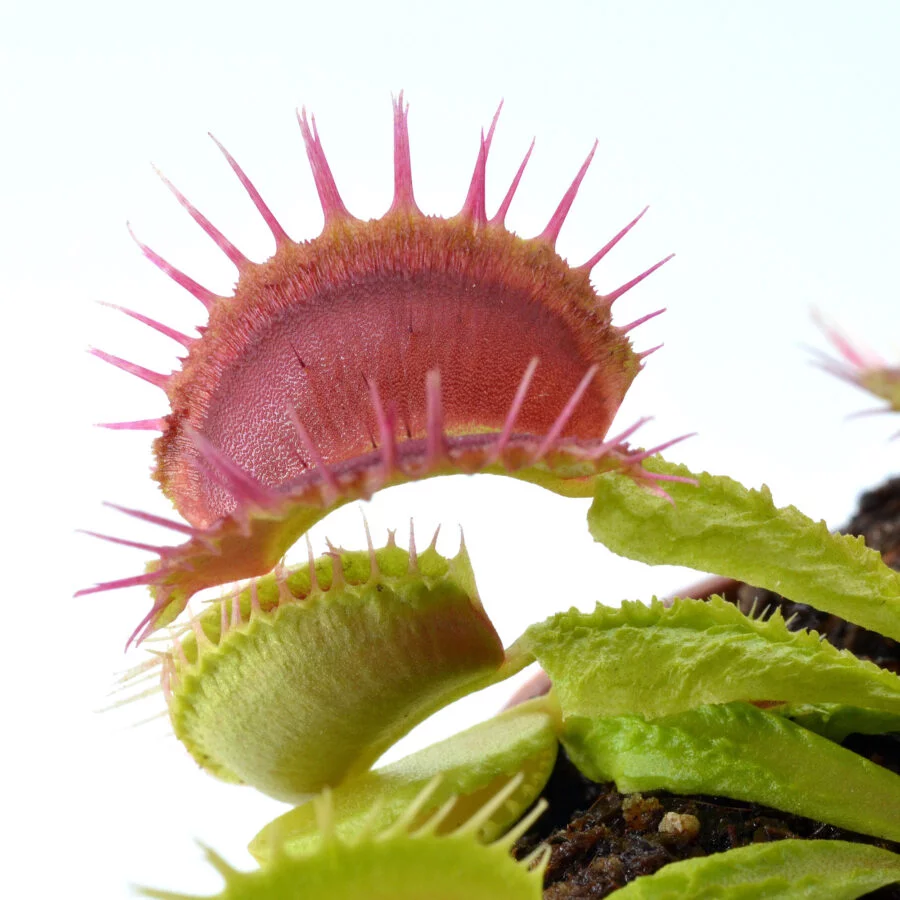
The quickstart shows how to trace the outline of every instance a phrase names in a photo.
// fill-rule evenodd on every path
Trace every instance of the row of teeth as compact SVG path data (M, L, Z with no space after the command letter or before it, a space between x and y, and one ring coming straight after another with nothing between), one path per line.
M161 665L161 687L167 701L171 700L172 691L178 686L179 672L191 666L180 639L187 632L193 633L199 653L203 648L216 645L203 629L201 618L188 610L188 621L178 629L170 629L168 640L170 649L154 659L153 665ZM332 575L330 584L325 588L318 579L311 542L307 536L306 540L308 556L307 569L310 580L309 591L303 595L295 595L288 583L290 572L282 561L273 572L278 592L278 600L273 609L305 600L313 594L327 594L333 590L342 590L346 585L341 560L341 550L325 539L329 548L325 555L332 560ZM212 601L220 606L220 629L217 643L221 643L229 632L263 613L259 598L258 579L252 579L247 583L236 585L229 598ZM361 584L372 584L381 580L381 574L368 523L363 515L369 562L369 578ZM413 523L411 519L408 552L409 559L407 571L409 575L419 575L418 554ZM246 621L241 608L241 596L248 592L250 596L250 610ZM387 548L396 547L396 530L388 530ZM427 550L435 551L440 530L438 525ZM465 549L464 535L460 528L460 553ZM156 691L148 691L130 699L138 699ZM140 667L133 672L139 676L147 667Z
M397 473L409 477L422 477L464 451L445 435L439 372L432 371L426 379L426 436L424 440L424 464L409 472L396 438L393 407L384 405L375 383L369 382L371 399L378 426L380 445L373 455L373 471L362 494L369 496L382 487ZM650 490L664 497L669 497L657 482L680 479L676 476L658 474L637 469L644 460L686 437L682 436L647 450L631 452L623 442L649 419L643 418L614 438L585 445L563 438L562 433L598 370L594 365L586 373L545 436L527 441L537 446L527 450L522 465L533 465L555 450L561 450L588 461L597 461L608 456L616 456L621 466L638 474ZM232 493L238 504L231 518L249 530L249 512L254 509L278 508L289 498L288 487L272 488L262 484L197 432L189 432L205 466ZM308 472L316 477L304 491L304 503L316 499L324 509L347 493L348 485L360 473L328 465L300 419L293 412L292 417L296 433L316 466ZM511 403L502 428L487 447L479 468L501 461L510 448L522 441L514 432L514 427L538 363L535 357L526 369ZM137 585L161 586L165 576L183 550L181 546L154 546L94 533L96 537L154 552L171 565L141 575L102 584L80 591L78 595ZM121 507L124 512L147 521L172 528L202 543L209 541L214 533ZM207 550L215 554L215 545L210 543Z

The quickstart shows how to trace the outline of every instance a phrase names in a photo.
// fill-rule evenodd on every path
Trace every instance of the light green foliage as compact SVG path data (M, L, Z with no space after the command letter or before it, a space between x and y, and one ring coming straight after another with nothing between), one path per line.
M614 780L621 791L667 790L680 794L712 794L760 803L863 833L900 841L900 776L784 718L743 703L704 707L649 722L637 714L602 718L571 717L565 723L563 745L581 772L595 781Z
M894 732L900 733L900 714L842 704L788 704L770 710L791 719L796 723L833 741L840 743L848 736L855 733L872 735Z
M458 826L516 775L521 783L501 808L481 826L480 839L491 841L507 830L538 797L554 765L558 747L556 719L546 699L529 702L382 768L351 778L332 791L334 833L347 841L370 829L388 829L430 784L433 788L418 812L424 818L453 797L458 797L455 807L443 818L440 833ZM322 844L313 801L287 812L265 827L249 846L252 854L261 864L270 859L274 848L282 847L292 853L306 852Z
M236 871L215 854L207 852L210 860L227 882L217 900L410 900L541 900L543 876L547 855L543 850L518 863L510 855L511 846L546 808L540 803L506 836L486 845L478 836L484 822L492 818L508 797L508 791L499 793L449 833L439 833L447 806L419 827L410 830L421 804L414 801L407 814L386 830L370 829L349 841L336 834L328 794L315 802L322 840L316 849L299 855L281 849L260 869L246 874ZM163 891L143 890L144 895L163 900L201 900Z
M626 600L618 610L599 605L590 615L573 609L528 629L515 648L533 653L551 678L565 716L640 714L649 718L680 712L705 704L744 700L846 703L886 710L900 718L900 677L824 642L815 632L789 632L779 611L765 620L746 617L735 606L716 596L707 602L681 598L668 607L656 599L649 606Z
M277 798L294 802L365 769L414 725L449 702L494 679L505 677L503 648L475 593L470 564L464 550L453 560L428 559L413 565L405 552L391 546L376 554L377 566L372 569L368 554L342 553L342 581L320 578L317 588L306 567L282 579L280 605L270 606L272 583L259 585L260 606L220 635L221 609L217 606L203 619L198 659L196 638L186 639L182 653L173 650L170 711L175 732L202 766L225 780L245 782Z
M740 900L851 900L900 880L900 856L877 847L841 841L819 840L812 841L784 840L739 848L723 853L671 863L653 875L639 878L615 893L616 900L685 900L689 898Z
M900 641L900 575L884 564L879 554L867 548L861 538L831 534L823 522L816 523L793 507L776 508L768 489L752 490L727 477L691 473L684 467L656 458L644 463L650 471L697 478L698 486L676 483L665 485L675 505L652 494L627 477L610 473L596 477L594 500L587 517L592 536L618 554L652 564L683 565L743 580L829 612Z

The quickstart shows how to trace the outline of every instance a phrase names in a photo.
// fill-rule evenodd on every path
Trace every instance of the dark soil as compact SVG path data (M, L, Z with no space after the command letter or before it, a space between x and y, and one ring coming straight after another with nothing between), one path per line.
M620 794L613 783L597 784L583 777L562 751L543 795L549 802L548 810L516 845L516 855L521 858L544 840L552 847L545 880L544 900L577 900L605 897L639 876L653 873L669 862L720 852L753 843L793 838L834 839L864 842L900 852L900 844L880 840L765 807L717 797L672 795L666 792ZM810 628L824 634L830 642L900 674L900 644L816 609L745 584L735 585L726 595L746 613L755 608L756 614L780 608L794 630ZM862 496L859 509L843 532L859 535L894 568L900 570L900 477ZM843 745L900 774L900 734L874 736L850 735ZM900 900L900 884L865 895L873 900Z
M519 859L544 840L551 846L551 855L545 878L544 900L584 900L605 897L642 875L652 874L667 863L757 843L791 838L836 839L869 843L900 853L900 843L876 839L762 806L712 796L680 796L657 791L640 794L620 794L613 783L595 784L580 775L561 749L557 765L543 795L551 803L547 813L515 847ZM899 900L900 887L892 886L866 895L881 900ZM894 761L900 765L900 754L895 744Z

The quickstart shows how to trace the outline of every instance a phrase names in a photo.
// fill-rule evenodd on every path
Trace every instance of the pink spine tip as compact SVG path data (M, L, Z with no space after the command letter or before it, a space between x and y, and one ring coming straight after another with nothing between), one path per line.
M649 206L645 206L641 212L623 228L605 245L598 251L585 263L579 267L580 270L590 272L630 231L648 211Z
M189 349L195 343L196 339L182 333L166 325L133 310L114 304L102 302L101 305L119 311L181 344L185 349Z
M625 293L638 284L674 257L674 252L658 262L634 278L624 284L610 293L602 296L605 301L610 305Z
M875 353L868 349L864 350L851 343L849 339L836 328L828 323L817 310L813 310L813 320L832 343L844 359L857 369L870 369L887 367L887 363ZM825 369L839 375L840 371ZM826 357L826 362L830 362Z
M446 453L446 449L443 432L444 422L441 392L440 371L431 369L426 376L426 465L428 470L435 468L443 459Z
M308 118L305 107L297 113L298 121L323 212L326 226L334 222L352 219L340 196L332 173L323 150L316 127L314 116Z
M654 481L660 481L674 483L683 483L695 487L699 487L699 480L688 476L680 476L672 474L658 473L653 472L648 474L649 478Z
M216 302L223 298L204 287L170 264L154 251L136 237L129 223L125 223L130 235L146 258L150 260L159 269L203 304L206 309L210 310Z
M408 125L408 104L404 103L402 90L397 97L392 99L393 105L394 145L394 196L390 212L403 212L420 214L414 198Z
M468 220L477 227L483 226L487 223L486 208L486 165L488 145L483 132L481 134L479 153L465 201L459 215Z
M327 486L336 494L340 494L340 486L335 475L327 464L317 445L300 419L295 409L289 406L287 410L288 416L301 443Z
M595 364L590 367L577 386L539 447L535 455L535 460L540 459L551 450L562 433L569 420L574 413L582 397L599 370L599 366Z
M148 523L168 528L177 532L193 537L200 537L202 532L192 526L150 513L108 502L105 502L104 505L119 512Z
M677 507L674 500L669 493L657 485L652 483L647 485L647 490L656 496L665 501L674 508Z
M645 315L625 325L620 327L620 331L623 335L628 333L640 325L666 312L666 308L662 308Z
M534 357L527 366L518 386L493 451L489 458L488 462L493 462L500 457L512 434L515 423L523 405L532 379L539 362L539 357Z
M258 481L225 453L214 445L204 436L189 425L184 425L184 432L199 453L201 458L213 474L218 477L231 492L241 507L251 505L265 507L272 502L274 491Z
M156 601L151 609L138 624L126 643L126 651L133 645L138 645L153 632L153 624L166 606L168 602L168 597L163 594ZM173 643L177 643L177 639L174 639Z
M209 132L209 136L223 154L253 203L273 235L278 247L291 241L288 235L261 196L259 192L240 166L229 152L215 136Z
M136 364L107 353L96 348L89 348L89 352L96 357L157 387L165 391L170 380L170 376L150 370Z
M118 422L96 423L96 427L100 427L111 430L159 431L164 431L166 426L165 420L160 418Z
M607 445L614 446L621 444L635 433L646 424L651 421L653 417L649 416L645 416L640 418L632 425L627 428L622 432L605 442Z
M533 139L528 150L514 177L512 182L504 197L499 209L489 222L492 224L503 225L509 209L535 145L535 141Z
M646 358L660 349L665 345L661 343L657 345L641 352L637 353L638 358L642 360Z
M380 571L378 565L373 541L370 529L364 511L360 510L362 517L366 539L368 553L370 564L370 580L374 580L380 576Z
M416 544L413 518L410 518L409 541L409 552L408 569L409 573L414 574L418 573L418 558Z
M130 540L100 533L88 530L79 529L78 532L111 543L153 553L162 556L168 551L168 548Z
M554 247L556 241L596 151L599 142L595 140L592 148L543 232L536 239L545 241Z
M191 217L225 254L239 269L250 262L246 256L229 240L195 207L187 199L155 165L154 171L176 198L182 207L188 212Z
M486 139L486 145L488 152L491 146L497 123L503 107L504 101L501 99L491 121Z
M584 455L588 458L596 460L605 456L615 449L621 452L627 451L627 447L623 447L623 442L629 438L645 424L653 419L651 417L642 417L633 424L617 435L587 450Z
M462 555L467 555L467 548L465 540L464 529L463 525L459 523L459 540L460 540L458 553Z
M696 432L691 432L677 437L649 449L632 454L630 454L627 458L630 463L638 463L643 461L687 439L696 435Z
M481 227L487 224L486 205L486 164L498 119L503 105L501 100L492 120L486 137L482 130L479 151L472 177L465 201L459 215L469 220L477 227Z
M397 457L397 449L395 431L396 425L394 408L386 409L383 403L377 384L371 380L365 377L366 384L369 390L372 407L375 414L379 437L383 477L385 481L395 469Z
M145 574L129 577L107 582L99 583L91 587L77 591L73 596L78 597L136 586L143 586L152 584L156 581L157 577L156 573L145 573Z

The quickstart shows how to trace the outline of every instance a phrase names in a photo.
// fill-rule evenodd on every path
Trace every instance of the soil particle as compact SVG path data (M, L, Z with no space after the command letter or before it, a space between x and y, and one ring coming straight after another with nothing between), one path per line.
M678 813L670 811L665 813L658 827L658 831L675 837L687 844L696 840L700 831L700 820L695 816L688 813Z

